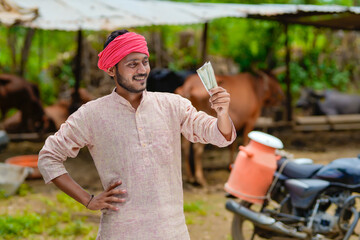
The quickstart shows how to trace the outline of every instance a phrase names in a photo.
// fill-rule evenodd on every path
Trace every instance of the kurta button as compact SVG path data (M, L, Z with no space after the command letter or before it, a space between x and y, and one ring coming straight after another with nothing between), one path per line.
M146 144L142 144L143 147L146 147Z
M140 127L137 129L140 131L143 129Z

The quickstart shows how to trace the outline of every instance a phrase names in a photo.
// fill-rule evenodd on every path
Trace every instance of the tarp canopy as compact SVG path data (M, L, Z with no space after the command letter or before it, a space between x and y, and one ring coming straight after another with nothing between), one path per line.
M360 30L360 7L349 7L330 5L304 5L282 4L238 4L216 3L188 3L153 0L0 0L0 23L9 26L16 24L20 24L27 27L54 30L60 30L75 31L80 29L87 30L112 30L120 28L159 25L180 25L202 23L218 18L228 17L253 18L279 21L285 23L290 23L349 30Z

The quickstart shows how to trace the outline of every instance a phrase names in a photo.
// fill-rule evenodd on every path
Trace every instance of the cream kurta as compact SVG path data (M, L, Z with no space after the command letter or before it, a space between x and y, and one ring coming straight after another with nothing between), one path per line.
M188 233L183 212L183 196L181 166L181 133L192 142L211 143L220 147L226 146L233 142L236 136L234 127L231 141L226 141L217 127L217 119L195 109L188 100L177 95L166 93L157 93L144 91L142 100L137 110L132 107L129 102L113 91L111 94L85 104L71 116L55 135L49 137L39 155L39 168L46 183L67 172L64 167L63 162L69 157L75 158L82 147L87 146L90 152L99 174L104 189L117 180L122 180L123 184L119 187L127 189L126 202L114 204L119 207L119 211L104 210L102 216L98 235L98 239L135 240L156 240L189 239Z

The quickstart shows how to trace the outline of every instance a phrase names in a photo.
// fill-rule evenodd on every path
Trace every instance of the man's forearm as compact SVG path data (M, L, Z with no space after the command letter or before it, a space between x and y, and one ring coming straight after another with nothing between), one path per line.
M87 205L91 198L91 195L87 192L77 183L71 178L69 174L66 173L52 180L53 183L61 190L71 197L85 206Z
M218 118L217 124L218 128L227 141L231 140L232 132L232 123L228 114L225 114L220 116L218 114L217 120Z

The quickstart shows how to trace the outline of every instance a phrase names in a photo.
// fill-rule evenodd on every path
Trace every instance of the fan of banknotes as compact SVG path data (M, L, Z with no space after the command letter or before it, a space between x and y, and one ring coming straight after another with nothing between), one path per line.
M213 88L218 86L216 80L215 76L214 71L210 62L206 62L203 66L198 69L197 72L199 76L207 91L209 92L209 90Z

